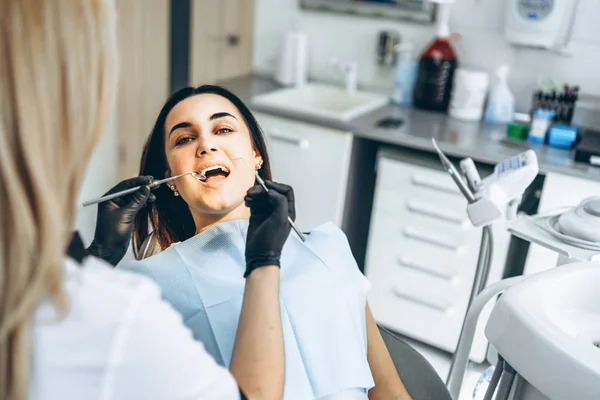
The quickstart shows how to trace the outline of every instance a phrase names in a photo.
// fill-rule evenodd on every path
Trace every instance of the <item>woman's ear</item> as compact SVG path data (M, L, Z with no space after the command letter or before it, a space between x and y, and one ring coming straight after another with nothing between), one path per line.
M177 195L178 195L177 187L176 186L174 181L172 181L168 183L169 188ZM165 172L165 178L168 178L172 176L170 169L167 169Z
M254 161L255 169L258 170L262 167L263 161L262 157L256 149L254 149Z

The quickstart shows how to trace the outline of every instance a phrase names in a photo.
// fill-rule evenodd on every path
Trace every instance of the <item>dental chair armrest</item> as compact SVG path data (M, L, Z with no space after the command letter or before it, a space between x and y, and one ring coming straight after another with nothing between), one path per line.
M382 326L379 326L381 334L400 377L411 397L415 400L452 400L452 399L443 381L428 361L418 352L398 335Z

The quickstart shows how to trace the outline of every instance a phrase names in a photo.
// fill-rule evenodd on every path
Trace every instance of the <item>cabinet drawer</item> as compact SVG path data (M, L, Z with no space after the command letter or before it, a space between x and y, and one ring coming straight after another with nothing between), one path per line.
M378 172L378 176L386 176L386 180L380 180L381 187L389 189L400 189L411 186L450 195L459 198L463 197L447 172L424 167L384 157L379 159Z
M373 207L376 210L387 211L391 215L395 215L398 210L407 210L414 214L428 214L430 217L472 226L469 220L466 212L467 202L461 199L451 195L450 196L422 190L410 186L403 190L377 187Z
M467 201L456 188L448 175L437 171L432 171L422 167L409 165L402 165L397 161L381 158L382 165L378 170L378 175L376 187L376 196L374 208L387 210L392 212L403 203L409 205L416 210L422 209L423 211L427 209L431 212L453 216L462 215L464 219L468 221L466 213Z
M427 246L420 242L411 239L405 240L392 239L386 236L374 235L370 241L365 266L365 274L370 280L387 274L389 270L407 271L410 276L418 276L421 283L435 287L435 291L450 296L452 302L463 301L467 299L473 282L477 257L477 248L472 248L460 254L443 249L432 250L431 246Z
M387 236L394 239L398 242L405 242L409 240L419 242L429 247L430 251L444 250L459 254L462 254L470 247L479 245L480 231L466 224L459 224L430 217L428 215L414 214L407 210L398 210L394 216L386 211L377 210L372 212L370 234Z
M367 276L372 285L368 298L370 306L377 321L399 332L422 340L427 343L446 349L455 347L465 310L465 306L461 306L460 301L452 296L451 291L439 289L452 286L447 281L429 281L425 280L417 274L398 265L394 265L393 258L390 254L382 253L368 255L368 263L372 266L379 265L379 273Z
M449 308L460 304L464 301L462 293L458 285L459 281L455 278L460 274L459 267L451 263L442 264L429 260L425 257L412 257L403 255L401 251L371 251L368 256L369 269L365 272L368 279L377 290L385 289L394 291L400 298L404 294L406 299L412 298L413 302L425 305L429 304L428 299L432 297L439 299L434 304L445 304L446 308L431 306L437 308L441 311L450 312Z

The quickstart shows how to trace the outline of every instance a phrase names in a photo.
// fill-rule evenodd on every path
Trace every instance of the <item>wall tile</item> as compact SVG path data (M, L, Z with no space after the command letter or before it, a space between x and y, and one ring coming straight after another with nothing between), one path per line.
M600 0L579 0L579 5L576 18L576 23L574 27L573 36L575 40L595 43L600 44L600 25L598 21L600 17Z

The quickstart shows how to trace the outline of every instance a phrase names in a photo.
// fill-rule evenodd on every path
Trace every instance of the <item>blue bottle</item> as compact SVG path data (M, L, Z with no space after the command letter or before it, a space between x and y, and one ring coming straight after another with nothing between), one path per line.
M397 48L398 60L394 82L394 93L392 99L394 104L406 106L411 106L413 99L413 91L416 79L417 71L417 64L413 57L413 46L409 43L404 43Z

